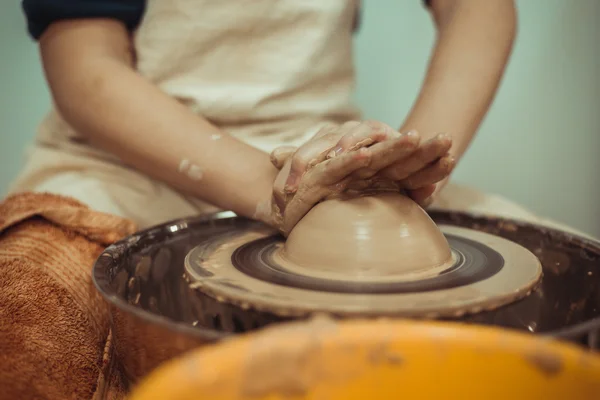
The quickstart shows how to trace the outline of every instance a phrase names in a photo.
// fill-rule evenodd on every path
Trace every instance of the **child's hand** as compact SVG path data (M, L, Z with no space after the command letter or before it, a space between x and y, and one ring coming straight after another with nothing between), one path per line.
M340 125L330 125L323 128L311 139L300 147L292 154L291 169L285 185L287 191L292 193L297 190L300 179L311 167L324 160L333 158L347 152L363 148L369 148L372 153L372 164L353 174L357 179L365 179L373 176L382 169L412 154L418 146L419 140L418 135L411 133L403 135L385 124L374 121L359 122L351 121Z
M424 206L429 204L436 189L436 184L447 178L454 167L455 161L448 153L451 146L451 138L446 135L440 135L420 145L420 136L415 132L400 134L385 124L371 121L359 123L353 121L340 126L329 126L322 129L309 141L298 149L287 147L276 149L271 156L274 164L280 169L286 160L291 157L290 172L285 184L286 192L293 193L298 187L298 180L313 166L320 162L359 148L367 147L371 152L371 160L370 164L353 172L347 186L355 190L362 190L383 185L388 187L391 185L407 192L415 201Z

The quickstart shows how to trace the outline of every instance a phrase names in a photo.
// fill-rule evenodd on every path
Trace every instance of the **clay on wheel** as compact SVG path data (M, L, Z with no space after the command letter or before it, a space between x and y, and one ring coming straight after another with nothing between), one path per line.
M284 246L282 256L292 263L314 271L344 273L356 276L382 276L417 273L452 265L452 254L447 240L426 212L410 198L400 194L387 193L347 199L332 199L317 204L295 227L290 233Z

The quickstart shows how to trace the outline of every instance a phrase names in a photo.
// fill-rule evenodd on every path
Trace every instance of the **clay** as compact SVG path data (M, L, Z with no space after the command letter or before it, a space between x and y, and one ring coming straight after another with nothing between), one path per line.
M294 265L310 271L310 275L330 275L334 273L343 277L379 277L418 274L421 278L423 273L437 274L453 263L452 253L445 237L424 210L408 197L397 193L384 193L376 195L328 200L318 204L296 225L287 238L281 257L287 261L286 266L292 269Z
M192 180L196 181L201 180L204 174L201 168L197 165L193 164L187 159L183 159L180 163L178 168L178 172L186 175Z

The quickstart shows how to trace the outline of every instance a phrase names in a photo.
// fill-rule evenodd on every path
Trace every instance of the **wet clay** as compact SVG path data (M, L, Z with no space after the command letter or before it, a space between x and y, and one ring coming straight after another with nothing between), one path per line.
M367 196L332 199L319 203L301 219L288 236L281 255L283 260L309 271L314 275L334 273L354 277L379 277L430 273L434 275L453 264L452 252L446 238L423 209L408 197L395 193L384 193Z

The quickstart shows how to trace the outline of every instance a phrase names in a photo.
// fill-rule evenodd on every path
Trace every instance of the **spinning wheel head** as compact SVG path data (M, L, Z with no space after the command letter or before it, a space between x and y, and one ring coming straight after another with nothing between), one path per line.
M298 224L285 243L282 238L270 231L252 229L230 233L208 240L191 251L186 258L186 275L192 286L202 294L245 310L257 310L279 315L301 316L323 311L346 316L381 316L452 317L498 307L526 296L541 278L541 265L535 255L519 245L498 237L458 227L436 226L422 209L405 197L390 194L349 200L331 200L316 207Z

